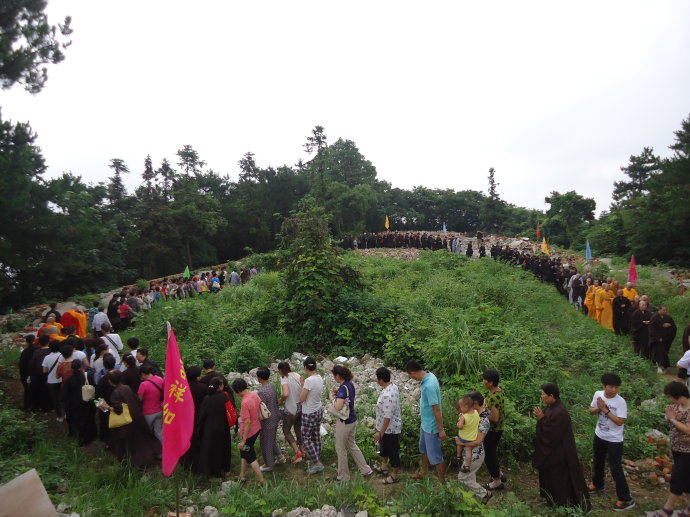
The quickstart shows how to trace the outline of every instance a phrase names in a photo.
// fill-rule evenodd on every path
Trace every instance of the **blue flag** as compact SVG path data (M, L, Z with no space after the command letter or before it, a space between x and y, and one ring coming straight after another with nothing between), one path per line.
M589 240L587 240L586 243L586 253L585 257L586 261L591 261L592 259L592 255Z
M443 228L442 230L445 235L447 232L446 225L445 221L443 224Z

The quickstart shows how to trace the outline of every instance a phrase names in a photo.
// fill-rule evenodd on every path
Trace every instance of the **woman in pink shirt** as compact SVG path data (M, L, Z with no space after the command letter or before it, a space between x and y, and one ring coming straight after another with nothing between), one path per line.
M240 424L239 432L240 440L238 447L240 451L241 463L240 482L246 481L246 475L247 465L249 465L257 476L259 480L259 486L264 486L264 479L258 463L254 445L261 429L260 416L260 398L256 393L248 390L246 381L242 379L235 379L232 383L232 389L241 399Z

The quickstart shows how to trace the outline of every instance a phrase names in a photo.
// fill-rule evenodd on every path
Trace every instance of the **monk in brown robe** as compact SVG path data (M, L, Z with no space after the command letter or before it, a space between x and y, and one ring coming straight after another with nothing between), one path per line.
M649 336L650 348L653 362L657 364L659 373L663 373L663 371L670 366L669 356L668 356L672 342L675 338L677 328L672 317L668 315L668 310L666 306L662 304L659 307L657 312L651 318L649 326L650 328L650 338Z
M560 400L559 387L554 383L544 383L541 388L541 399L547 406L545 411L538 407L534 408L534 414L537 419L535 449L532 465L539 470L540 496L557 506L573 506L580 505L586 512L591 509L588 490L577 454L570 415Z
M635 353L648 358L650 357L649 342L649 326L652 314L648 311L647 301L639 301L638 309L633 312L631 318L630 329L632 342Z

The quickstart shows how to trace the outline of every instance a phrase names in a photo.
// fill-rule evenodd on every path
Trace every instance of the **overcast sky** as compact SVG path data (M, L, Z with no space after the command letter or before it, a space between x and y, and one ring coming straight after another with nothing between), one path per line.
M304 155L302 144L314 125L324 125L330 143L340 137L353 140L378 170L378 177L401 189L416 187L486 190L488 168L495 167L501 198L518 205L545 210L544 198L553 190L577 192L596 199L598 212L609 207L613 181L622 178L621 167L645 146L653 146L659 155L668 156L674 132L690 111L690 1L497 1L487 2L323 1L136 1L51 0L47 12L54 23L71 14L74 31L65 61L50 68L46 89L34 97L17 86L0 94L3 118L31 122L49 167L48 177L71 171L90 182L106 181L110 158L123 158L136 175L127 179L130 189L137 185L145 156L150 153L156 166L166 157L175 162L175 151L190 143L214 171L237 178L237 162L246 151L253 151L260 166L293 164Z

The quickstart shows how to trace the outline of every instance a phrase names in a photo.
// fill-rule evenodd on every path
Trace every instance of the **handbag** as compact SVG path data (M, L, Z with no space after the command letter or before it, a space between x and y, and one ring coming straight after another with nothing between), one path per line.
M82 400L85 402L89 402L95 399L95 386L89 384L88 375L85 371L84 373L85 379L85 384L81 388Z
M259 417L260 421L268 419L271 415L271 412L263 401L261 401L260 404L260 413Z
M237 424L237 416L235 408L231 400L229 395L226 393L227 400L225 404L226 418L227 416L228 423L231 428Z
M109 417L109 425L109 429L118 428L132 423L132 418L127 404L122 402L122 413L118 414L113 411L110 412Z
M327 408L328 412L334 416L344 421L348 419L350 415L350 407L349 390L347 386L345 386L348 396L345 400L343 407L339 410L335 409L335 398Z

